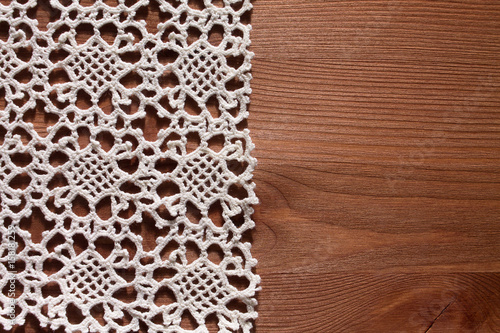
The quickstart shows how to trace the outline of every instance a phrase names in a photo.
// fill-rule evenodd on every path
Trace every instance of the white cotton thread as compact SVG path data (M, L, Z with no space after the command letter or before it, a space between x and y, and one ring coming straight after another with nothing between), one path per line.
M252 271L258 262L250 254L251 244L243 239L244 234L254 227L252 205L258 204L251 176L257 162L251 155L254 146L243 124L248 115L251 73L250 26L244 19L252 7L249 0L197 1L197 8L189 0L102 0L88 1L66 0L16 0L7 5L0 4L0 26L6 31L0 39L0 118L0 230L3 239L0 248L0 322L5 330L24 323L28 315L36 316L41 326L73 332L138 332L142 323L151 332L207 332L206 319L215 316L219 332L250 332L257 315L255 294L261 279ZM157 26L140 18L140 12L153 6L159 11L160 19ZM33 216L44 219L47 226L41 235L33 235L30 226ZM154 244L147 244L138 231L142 227L158 231ZM164 125L154 133L144 125L148 114ZM41 5L50 11L50 20L46 25L35 16ZM187 312L194 320L194 329L181 328L181 319ZM13 278L22 291L14 299L8 289ZM216 30L223 33L217 44L210 37ZM109 243L108 254L99 250L103 239ZM94 317L97 307L104 313L101 319ZM108 215L102 216L98 207L107 207ZM12 318L13 300L19 312ZM15 254L12 250L14 238L18 246ZM125 298L117 295L125 291L131 294ZM211 144L218 140L220 150ZM43 122L52 123L44 129Z

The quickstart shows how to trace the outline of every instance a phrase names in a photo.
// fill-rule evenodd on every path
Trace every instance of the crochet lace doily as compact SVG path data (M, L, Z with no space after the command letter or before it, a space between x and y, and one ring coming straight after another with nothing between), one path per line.
M0 225L2 241L0 247L0 322L5 330L25 323L28 316L35 317L41 327L70 332L208 332L207 323L215 323L217 332L249 332L257 315L255 309L259 278L253 271L257 261L251 257L247 232L255 226L251 216L257 200L251 178L256 161L250 154L253 148L246 125L250 88L249 14L251 7L250 0L80 0L14 0L0 3Z

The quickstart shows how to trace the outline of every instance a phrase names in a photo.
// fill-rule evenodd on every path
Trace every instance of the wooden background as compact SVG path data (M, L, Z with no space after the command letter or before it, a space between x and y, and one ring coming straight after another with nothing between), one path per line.
M249 124L258 162L255 179L261 204L256 207L253 254L259 259L258 272L263 279L256 333L277 332L500 332L500 1L386 1L254 0L252 19L253 80Z
M254 176L261 205L256 206L253 255L260 261L257 271L262 280L255 333L319 332L393 332L402 333L425 332L500 332L500 1L467 1L405 0L397 1L255 0L252 16L253 90L248 123L256 148L254 155L260 161ZM40 332L35 320L15 332Z

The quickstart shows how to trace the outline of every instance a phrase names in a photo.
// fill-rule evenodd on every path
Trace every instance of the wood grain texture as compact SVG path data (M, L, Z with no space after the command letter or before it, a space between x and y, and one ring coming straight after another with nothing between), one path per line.
M254 174L261 205L255 207L256 230L252 233L254 256L260 261L256 272L262 276L256 333L315 332L319 333L356 332L438 333L443 332L500 332L500 1L463 1L401 0L397 1L255 0L252 16L253 88L248 123L259 164ZM15 332L41 332L35 320Z
M256 0L252 18L253 88L249 125L259 163L255 175L260 205L256 207L253 254L259 259L258 273L263 278L256 332L500 332L500 162L500 3L492 1L286 1Z
M331 273L321 274L305 272L301 273L268 274L268 292L262 292L258 332L399 332L497 332L500 324L498 309L499 274L484 273L450 274L407 273L403 274L368 273Z

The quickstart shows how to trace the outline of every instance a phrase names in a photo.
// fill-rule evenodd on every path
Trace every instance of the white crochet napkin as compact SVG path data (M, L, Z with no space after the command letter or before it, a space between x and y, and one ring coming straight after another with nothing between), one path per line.
M0 6L0 228L2 235L0 250L0 324L7 330L24 323L28 315L36 317L41 326L72 332L136 332L144 326L151 332L208 332L206 321L216 322L219 332L249 332L257 315L255 295L260 279L252 271L257 262L250 254L250 243L244 240L244 233L253 228L252 207L257 201L251 179L256 160L249 155L253 148L245 122L250 91L250 26L247 21L251 5L249 0L192 1L184 0L44 0L18 0ZM158 22L151 21L150 13L158 13ZM191 320L189 329L180 321Z

